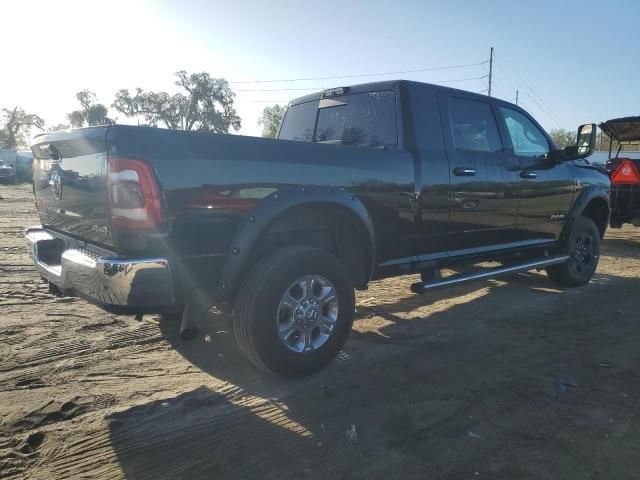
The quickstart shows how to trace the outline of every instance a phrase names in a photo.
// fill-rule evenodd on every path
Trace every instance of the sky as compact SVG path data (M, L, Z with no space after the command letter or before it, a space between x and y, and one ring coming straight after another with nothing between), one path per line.
M449 1L324 0L320 2L296 1L112 0L107 2L64 0L0 0L0 32L3 44L0 67L0 108L19 106L44 118L49 125L64 123L66 114L78 107L74 94L86 88L96 93L99 102L110 106L117 90L140 88L176 92L174 71L205 72L228 80L236 94L236 109L242 120L241 135L259 135L258 117L264 107L275 103L286 104L289 100L324 88L400 78L441 84L476 92L488 89L489 49L494 46L493 95L514 102L517 89L520 103L548 130L555 128L575 129L579 124L630 115L640 115L640 1L612 1ZM407 72L337 79L248 83L237 82L362 75L387 72ZM112 109L109 115L120 123L133 122Z

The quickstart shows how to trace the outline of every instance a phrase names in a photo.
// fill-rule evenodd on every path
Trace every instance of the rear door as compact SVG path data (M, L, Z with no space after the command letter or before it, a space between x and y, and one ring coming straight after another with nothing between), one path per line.
M347 169L345 178L335 177L320 173L313 183L344 186L357 195L369 211L376 226L376 255L380 263L416 254L415 202L415 165L412 157L398 149L398 98L397 85L390 88L358 91L356 86L347 93L325 92L320 99L291 105L287 110L279 131L278 139L362 147L352 149L348 163L341 165ZM324 159L323 172L329 172L335 161L330 155ZM380 152L398 151L396 155L387 154L380 157ZM390 160L380 163L376 159L385 157ZM344 182L354 175L360 179ZM330 149L324 151L331 154Z
M507 134L507 152L516 168L518 176L516 192L518 199L518 214L515 232L518 240L536 242L552 241L559 237L572 204L574 183L570 169L566 163L558 163L551 159L550 153L552 144L543 129L524 111L506 104L499 104L500 119Z
M443 92L439 99L446 151L450 168L450 176L448 248L450 255L468 254L497 249L512 242L517 213L517 201L513 193L518 176L510 169L509 158L505 153L495 111L491 101L455 92Z

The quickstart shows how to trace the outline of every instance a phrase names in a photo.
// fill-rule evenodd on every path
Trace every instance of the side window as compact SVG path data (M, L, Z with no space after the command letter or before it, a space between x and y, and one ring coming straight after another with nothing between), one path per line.
M500 138L496 120L489 103L475 100L460 98L451 98L449 102L450 120L455 149L491 152L496 152L502 150L502 144Z
M550 150L548 141L543 133L533 122L520 112L507 107L499 107L504 118L513 146L515 154L519 156L532 157L539 157L548 154Z

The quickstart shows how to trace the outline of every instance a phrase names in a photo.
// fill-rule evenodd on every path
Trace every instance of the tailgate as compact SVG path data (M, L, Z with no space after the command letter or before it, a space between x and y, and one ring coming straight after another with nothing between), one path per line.
M34 190L36 197L37 210L43 226L59 230L88 242L110 246L114 245L110 222L107 191L107 149L105 138L108 127L97 127L64 132L57 132L36 137L32 150L34 154Z

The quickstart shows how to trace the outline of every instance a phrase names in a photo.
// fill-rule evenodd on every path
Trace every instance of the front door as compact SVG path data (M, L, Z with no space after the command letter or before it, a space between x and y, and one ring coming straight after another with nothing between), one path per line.
M566 163L556 163L550 156L551 144L546 134L525 112L506 105L499 105L501 120L508 134L509 145L508 151L518 172L518 182L516 192L518 199L518 214L515 232L518 240L536 242L552 241L558 238L566 220L572 203L574 183L570 169Z
M476 253L498 249L513 242L513 229L516 223L517 203L514 192L517 175L510 167L509 156L505 154L493 104L478 97L455 93L443 93L440 98L446 152L449 160L450 172L448 251L453 256Z

